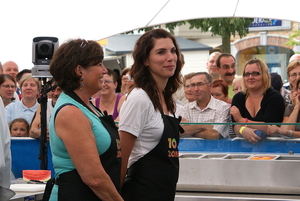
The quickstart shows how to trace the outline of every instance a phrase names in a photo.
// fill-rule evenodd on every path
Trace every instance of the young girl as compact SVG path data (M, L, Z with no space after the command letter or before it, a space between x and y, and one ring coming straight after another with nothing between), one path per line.
M14 137L29 137L29 125L27 121L25 119L21 118L17 118L15 119L11 122L9 127L11 136Z

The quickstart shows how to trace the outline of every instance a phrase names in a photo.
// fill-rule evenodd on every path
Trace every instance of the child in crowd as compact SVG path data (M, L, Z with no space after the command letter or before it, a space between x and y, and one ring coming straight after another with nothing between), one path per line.
M25 119L21 118L16 118L11 122L9 127L10 131L10 135L13 137L29 137L29 125L27 121Z

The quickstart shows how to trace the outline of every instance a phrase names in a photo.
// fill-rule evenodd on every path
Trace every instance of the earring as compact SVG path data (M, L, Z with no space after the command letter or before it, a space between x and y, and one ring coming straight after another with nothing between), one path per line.
M81 77L80 80L80 91L83 91L84 84L83 80L84 82L84 78Z

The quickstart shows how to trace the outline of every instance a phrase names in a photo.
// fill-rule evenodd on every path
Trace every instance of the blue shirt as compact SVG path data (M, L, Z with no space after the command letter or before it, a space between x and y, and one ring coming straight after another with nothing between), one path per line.
M5 114L7 122L9 125L14 119L19 118L24 118L28 123L30 125L32 121L34 115L37 109L38 104L37 100L33 107L29 108L24 105L22 101L17 101L9 104L5 107Z

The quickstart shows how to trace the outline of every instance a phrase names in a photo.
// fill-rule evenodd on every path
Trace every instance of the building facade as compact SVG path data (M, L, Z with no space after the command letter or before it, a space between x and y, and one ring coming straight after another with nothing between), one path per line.
M300 52L299 47L289 47L285 44L289 41L288 37L296 30L300 29L300 23L282 20L267 20L259 18L256 18L249 28L250 33L246 37L242 38L238 36L231 38L231 54L234 55L237 61L237 74L241 74L246 61L252 58L260 58L265 61L269 68L269 72L276 72L280 74L285 82L287 81L286 70L287 64L288 66L290 56L296 51ZM182 25L184 26L177 27L174 34L188 39L213 47L215 51L219 50L222 43L220 36L212 36L212 33L208 32L202 32L198 29L189 30L189 25ZM198 68L201 69L206 65L205 62Z

